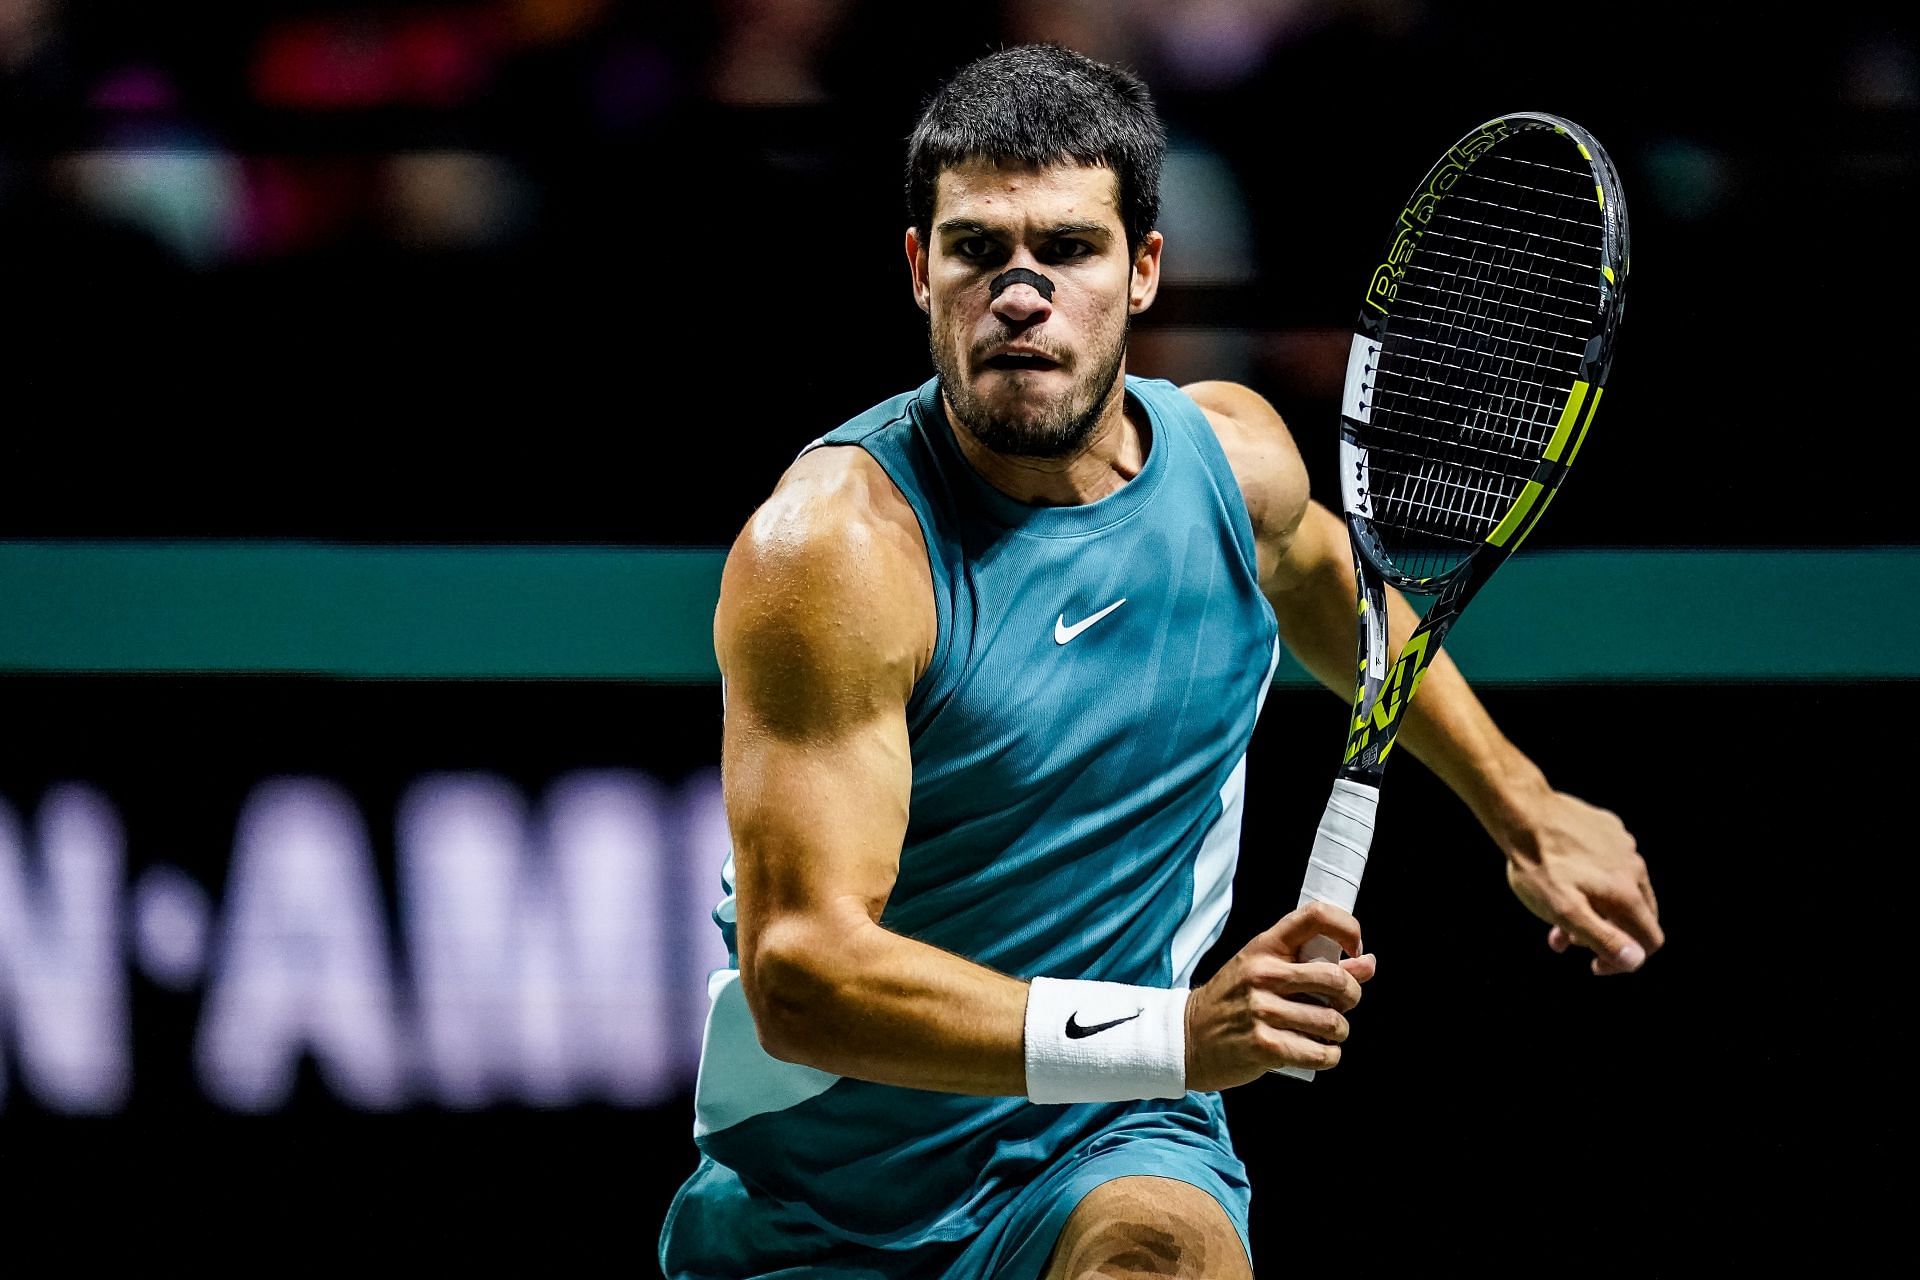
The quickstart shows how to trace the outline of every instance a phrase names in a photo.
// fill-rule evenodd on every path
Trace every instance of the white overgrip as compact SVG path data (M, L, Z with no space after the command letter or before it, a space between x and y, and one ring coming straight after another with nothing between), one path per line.
M1336 780L1318 827L1298 905L1322 900L1350 912L1354 908L1372 839L1379 794L1379 787L1342 778Z
M1335 781L1317 830L1297 907L1321 900L1351 912L1355 905L1373 835L1379 792L1379 787L1342 778ZM1301 950L1301 959L1337 962L1342 954L1339 944L1324 936L1315 936ZM1315 1073L1307 1068L1285 1067L1278 1073L1310 1081Z

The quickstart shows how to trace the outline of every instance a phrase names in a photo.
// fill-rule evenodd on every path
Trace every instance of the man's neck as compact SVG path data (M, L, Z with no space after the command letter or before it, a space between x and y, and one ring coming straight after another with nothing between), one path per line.
M1119 490L1141 472L1152 443L1146 426L1127 412L1123 380L1116 380L1114 395L1084 447L1072 455L1045 458L1003 454L981 444L959 419L943 392L942 405L956 442L967 462L994 488L1018 502L1034 506L1072 506L1095 502Z

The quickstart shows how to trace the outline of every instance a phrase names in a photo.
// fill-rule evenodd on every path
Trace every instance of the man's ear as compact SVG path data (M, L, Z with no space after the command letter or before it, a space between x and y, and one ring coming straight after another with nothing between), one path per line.
M908 227L905 238L905 248L910 270L912 287L916 304L924 312L929 312L930 304L928 247L920 242L917 228Z
M1147 310L1155 299L1160 277L1160 264L1164 237L1156 230L1146 234L1134 256L1130 280L1129 301L1129 313L1137 315Z

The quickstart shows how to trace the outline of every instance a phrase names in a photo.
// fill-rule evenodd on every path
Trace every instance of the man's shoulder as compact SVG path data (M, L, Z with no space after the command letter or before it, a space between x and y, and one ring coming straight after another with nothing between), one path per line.
M879 465L859 447L811 448L789 467L772 494L747 523L726 559L715 638L725 673L743 669L740 664L777 669L808 667L852 681L865 672L897 669L907 675L907 688L928 662L936 622L929 565L917 520Z
M879 459L897 452L900 446L885 444L885 436L912 428L914 402L928 391L925 386L885 399L812 441L790 465L741 535L741 543L788 548L812 558L868 554L875 539L910 552L912 557L924 561L926 552L917 515L891 469Z
M1260 393L1234 382L1212 381L1187 384L1180 389L1196 403L1213 429L1239 485L1257 539L1262 541L1289 536L1300 520L1310 496L1307 473L1288 426L1277 410Z
M807 547L826 553L855 549L866 540L909 531L916 544L920 538L918 523L908 501L880 463L863 447L823 440L808 449L790 465L741 535L761 541Z
M917 518L904 496L874 458L858 446L819 445L806 451L789 466L772 493L748 521L728 556L726 578L739 586L751 580L756 590L843 607L862 594L931 592L927 554Z
M1178 389L1195 403L1209 423L1229 456L1264 453L1282 445L1292 448L1292 435L1280 413L1259 393L1241 384L1225 381L1202 381L1183 385Z

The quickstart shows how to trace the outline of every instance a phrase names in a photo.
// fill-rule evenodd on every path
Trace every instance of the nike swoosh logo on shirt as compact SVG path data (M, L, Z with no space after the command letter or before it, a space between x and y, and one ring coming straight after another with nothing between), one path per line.
M1057 645L1063 646L1125 603L1127 598L1121 598L1105 608L1071 626L1067 626L1063 612L1057 620L1054 636Z
M1077 1020L1077 1011L1069 1017L1065 1029L1067 1037L1073 1039L1085 1038L1137 1018L1143 1014L1144 1009L1139 1009L1133 1014L1089 1027L1080 1025Z

